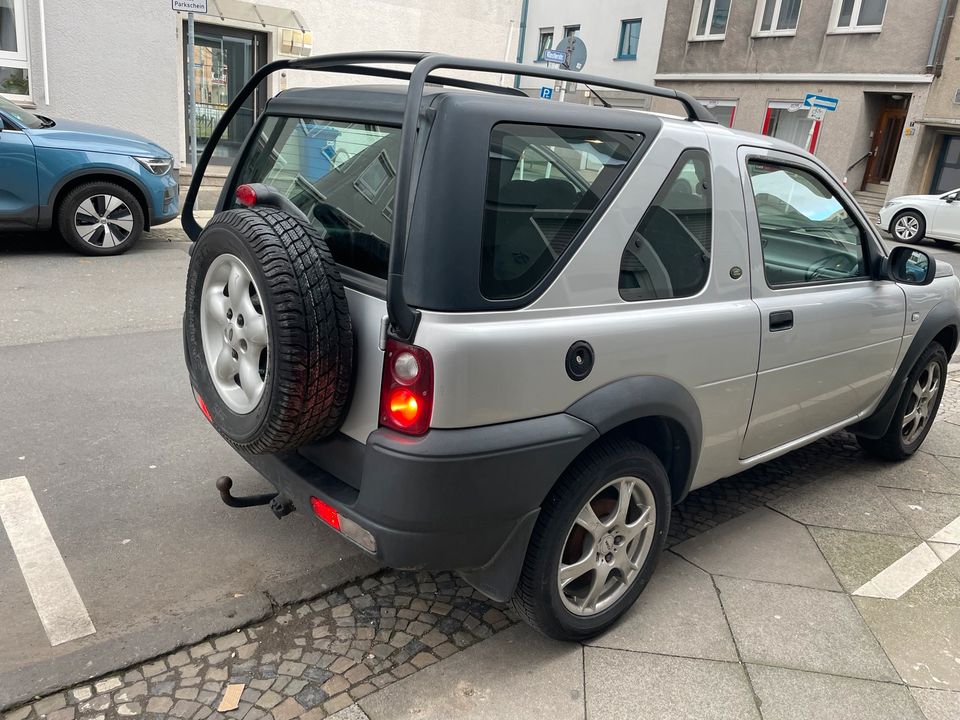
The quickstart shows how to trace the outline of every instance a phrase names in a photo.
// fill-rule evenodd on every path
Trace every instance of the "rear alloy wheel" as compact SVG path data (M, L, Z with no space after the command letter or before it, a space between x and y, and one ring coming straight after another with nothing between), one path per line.
M925 234L925 221L922 215L915 211L909 210L901 213L897 215L892 224L892 234L897 241L905 243L917 243L921 241Z
M568 468L544 502L531 538L513 601L514 608L532 626L551 637L566 640L581 640L597 635L619 619L631 607L652 575L664 545L671 511L669 479L661 462L646 446L627 438L606 438L588 449Z
M84 254L93 255L115 255L125 252L140 239L144 228L144 216L142 208L134 196L125 188L110 182L92 182L80 186L71 191L59 204L58 223L62 236L73 248Z

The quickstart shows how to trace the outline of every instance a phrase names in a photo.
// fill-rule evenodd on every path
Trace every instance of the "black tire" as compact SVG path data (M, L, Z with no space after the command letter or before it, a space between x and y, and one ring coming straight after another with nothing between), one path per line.
M110 256L122 254L131 248L141 239L144 228L144 210L137 198L124 187L111 182L93 181L78 186L69 192L57 205L56 221L61 235L71 247L82 254L96 256ZM102 226L95 230L87 237L82 236L77 228L78 214L81 205L92 199L94 209L108 220L123 221L107 224L113 230L107 234ZM105 213L99 198L116 197L130 213L123 212L120 207L112 213ZM94 220L89 214L80 212L80 218ZM91 221L88 226L94 229L98 223Z
M273 208L233 209L215 216L204 229L193 250L188 271L184 325L185 355L193 387L205 405L215 428L238 449L252 453L272 453L294 448L335 433L346 415L352 380L354 344L351 320L339 272L327 246L315 232L287 214ZM226 254L237 256L252 273L268 331L266 368L262 371L263 391L254 410L240 415L225 404L212 380L204 354L200 319L202 290L206 274L214 260Z
M589 448L565 471L543 504L529 544L527 553L512 603L514 608L528 624L548 636L562 640L582 640L599 634L619 619L634 603L645 587L656 566L666 541L671 511L671 491L667 473L656 455L641 443L628 438L607 438ZM652 493L656 506L653 540L636 576L623 595L607 608L588 616L576 614L566 607L558 583L559 564L576 516L609 481L628 476L641 479Z
M938 343L932 342L918 359L907 378L904 389L886 433L880 438L874 439L858 436L858 442L865 451L884 460L899 461L909 458L919 449L932 426L939 408L946 382L948 358L945 349ZM939 367L939 385L927 416L925 424L920 433L909 442L906 442L903 425L906 414L914 409L916 402L914 388L931 366L935 362Z
M915 210L906 210L897 214L892 220L889 229L889 231L895 241L908 244L918 244L925 238L925 220L922 214ZM911 239L903 239L897 235L896 229L897 223L903 218L911 218L917 221L918 225L918 231Z

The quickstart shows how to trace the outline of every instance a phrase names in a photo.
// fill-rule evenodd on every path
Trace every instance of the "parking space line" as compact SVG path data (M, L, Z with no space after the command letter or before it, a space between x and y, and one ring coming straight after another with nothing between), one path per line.
M960 518L957 518L926 541L914 548L854 591L852 595L887 599L898 599L960 550Z
M45 521L26 477L20 476L0 481L0 523L4 528L14 551L35 607L51 645L55 646L96 632L62 557Z

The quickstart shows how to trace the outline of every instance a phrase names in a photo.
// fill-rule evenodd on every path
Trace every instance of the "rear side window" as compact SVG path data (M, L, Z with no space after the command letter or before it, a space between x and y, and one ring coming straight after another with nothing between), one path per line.
M487 299L504 299L520 297L534 288L548 273L594 212L641 143L643 137L634 133L584 128L499 124L492 130L482 239L481 292Z
M712 222L712 193L709 157L705 150L693 149L683 153L628 241L622 255L620 270L619 290L623 300L632 301L685 297L696 295L704 286L708 277L710 265Z
M237 176L237 184L262 182L276 189L292 200L306 215L326 241L337 263L385 280L387 274L400 134L400 128L309 118L289 118L267 117Z

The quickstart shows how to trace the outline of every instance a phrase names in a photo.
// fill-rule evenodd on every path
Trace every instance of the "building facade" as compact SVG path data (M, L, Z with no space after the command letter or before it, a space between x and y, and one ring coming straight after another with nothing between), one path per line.
M0 0L0 93L41 114L104 124L145 135L171 151L178 166L188 159L186 97L186 14L173 11L169 0ZM323 0L272 0L268 3L239 0L208 0L208 14L196 16L193 68L196 90L199 148L227 104L250 75L264 63L286 57L364 50L429 50L501 60L516 56L521 0L352 0L340 3ZM229 128L218 161L227 162L268 97L288 86L359 81L347 77L295 72L274 75Z
M892 196L916 191L916 159L923 154L917 126L924 117L937 71L937 56L942 58L956 0L720 0L669 0L656 79L657 84L683 90L704 101L721 121L736 128L781 137L815 153L854 190ZM803 102L810 93L838 100L835 109L812 115Z
M597 3L590 3L583 0L529 0L525 5L525 16L521 16L521 31L523 39L517 61L526 64L544 63L543 54L545 50L555 48L564 38L575 35L581 38L587 47L587 61L582 72L652 85L659 60L661 39L663 35L667 0L607 0ZM600 90L604 98L616 106L642 108L649 107L649 98L613 91ZM518 85L530 94L538 94L541 87L554 87L554 82L522 77ZM571 88L564 99L569 101L592 102L590 91L582 87Z

